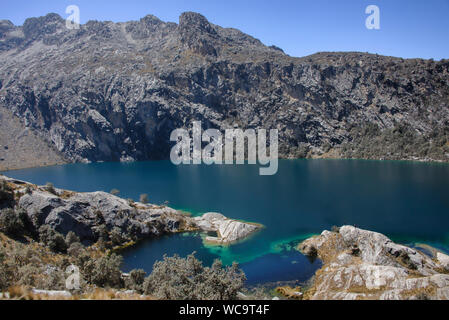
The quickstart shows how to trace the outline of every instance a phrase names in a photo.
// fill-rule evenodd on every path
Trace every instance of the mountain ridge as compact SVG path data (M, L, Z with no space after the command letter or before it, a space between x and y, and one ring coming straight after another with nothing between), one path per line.
M274 46L268 47L258 40L238 30L215 25L198 13L188 12L181 15L179 23L165 22L150 14L137 21L116 23L89 21L77 30L68 30L63 19L56 14L27 19L21 27L4 20L0 21L0 106L20 118L23 125L53 147L68 162L123 161L158 160L169 158L171 131L178 128L190 128L193 121L202 121L205 129L250 128L279 129L280 156L284 158L311 157L430 160L449 161L449 61L395 58L356 52L334 53L324 52L300 58L290 57Z

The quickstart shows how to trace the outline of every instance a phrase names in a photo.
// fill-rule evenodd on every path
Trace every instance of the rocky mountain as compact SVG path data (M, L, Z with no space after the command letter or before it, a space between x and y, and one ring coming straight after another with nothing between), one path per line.
M291 57L275 46L267 47L258 40L235 29L227 29L213 24L200 14L188 12L181 15L179 24L164 22L151 14L138 21L122 23L90 21L76 30L67 30L64 20L56 14L27 19L21 27L6 21L0 21L0 110L11 113L43 144L49 145L55 154L52 158L56 164L62 156L67 162L112 161L126 161L156 159L168 159L171 146L169 135L174 128L191 128L192 121L202 121L204 129L251 128L279 129L281 157L335 157L449 160L449 61L411 60L361 53L321 53L301 58ZM0 148L1 167L8 167L15 158L14 144L8 150ZM29 147L31 159L34 151Z

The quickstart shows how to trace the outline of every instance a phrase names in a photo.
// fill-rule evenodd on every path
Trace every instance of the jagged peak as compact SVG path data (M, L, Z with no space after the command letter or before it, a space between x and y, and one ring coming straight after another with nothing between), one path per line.
M210 34L217 34L216 30L214 28L209 22L206 17L198 13L192 12L185 12L183 13L182 13L179 19L179 27L182 29L191 29L189 30L195 29L202 32Z
M56 32L58 27L62 26L64 23L64 19L59 15L55 13L50 13L44 16L31 18L26 19L22 27L24 33L27 38L36 38L43 34L51 34Z
M7 20L0 20L0 37L3 37L5 33L9 32L9 31L14 29L15 27L13 23L11 21Z
M25 20L24 25L24 26L31 23L35 23L37 22L41 24L54 23L62 23L65 21L64 20L59 14L55 13L48 13L47 15L38 17L29 18Z
M151 14L149 14L144 17L140 19L140 23L141 22L147 25L159 25L165 23L157 17Z
M9 20L0 20L0 27L14 27L14 24Z

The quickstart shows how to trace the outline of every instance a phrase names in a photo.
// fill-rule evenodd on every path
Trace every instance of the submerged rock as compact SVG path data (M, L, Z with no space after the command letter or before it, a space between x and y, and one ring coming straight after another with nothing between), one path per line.
M195 222L199 229L208 232L217 232L217 237L207 237L206 241L210 243L219 244L229 244L243 239L261 229L261 226L253 223L248 223L230 219L219 213L207 213L202 216L194 218Z
M298 248L305 254L315 252L325 265L316 274L313 285L306 297L313 300L340 300L371 299L392 300L421 299L449 299L449 273L445 273L444 256L441 252L436 260L417 250L397 244L382 234L364 230L349 226L344 226L337 232L324 231L321 235L304 241Z

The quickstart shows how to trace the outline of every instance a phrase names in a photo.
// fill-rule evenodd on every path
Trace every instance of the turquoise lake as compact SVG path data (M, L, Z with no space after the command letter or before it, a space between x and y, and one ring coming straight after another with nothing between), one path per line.
M208 212L219 212L229 217L263 224L266 228L245 241L228 247L212 247L204 245L200 234L179 234L143 242L123 253L125 261L124 272L138 267L150 272L155 261L162 259L164 254L185 256L195 251L200 259L208 265L218 258L228 265L234 261L240 263L248 278L248 284L295 280L305 281L321 266L319 261L311 262L293 247L311 235L320 233L326 229L347 224L382 233L403 244L426 243L448 252L449 248L449 165L408 162L348 160L280 160L278 174L274 176L259 176L259 166L175 166L168 161L131 163L127 164L117 163L77 164L6 172L7 176L43 185L50 181L57 187L83 192L119 189L121 197L138 200L140 194L147 193L151 203L161 204L168 200L170 206L197 214Z

